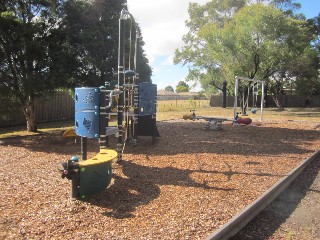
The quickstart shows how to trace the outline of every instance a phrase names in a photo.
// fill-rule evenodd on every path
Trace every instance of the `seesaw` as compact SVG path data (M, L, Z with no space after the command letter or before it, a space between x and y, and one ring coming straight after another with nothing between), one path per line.
M203 116L196 116L195 111L196 110L191 110L189 111L193 113L191 114L183 115L183 119L186 120L204 120L208 122L208 128L214 130L218 130L222 129L222 123L225 121L229 121L233 123L234 124L242 124L247 125L251 123L252 123L252 119L248 118L242 118L238 116L239 112L236 113L236 115L235 119L221 118L217 117Z

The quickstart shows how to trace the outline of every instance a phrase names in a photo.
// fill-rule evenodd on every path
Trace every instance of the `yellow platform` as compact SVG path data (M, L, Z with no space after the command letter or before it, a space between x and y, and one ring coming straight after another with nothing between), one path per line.
M117 157L117 153L115 150L105 149L100 149L100 152L95 156L94 157L84 161L79 162L79 166L82 167L90 166L95 165L96 165L110 161L111 161Z

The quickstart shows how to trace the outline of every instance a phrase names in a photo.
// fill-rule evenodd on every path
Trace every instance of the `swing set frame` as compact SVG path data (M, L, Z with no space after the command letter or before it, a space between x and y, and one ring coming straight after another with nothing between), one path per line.
M261 99L260 114L260 122L264 121L263 120L263 112L265 93L265 81L253 79L242 77L235 76L235 96L234 105L234 109L233 113L234 121L236 120L238 114L237 113L237 106L238 98L239 84L240 80L245 81L256 83L261 83L262 93ZM258 91L258 88L257 89Z

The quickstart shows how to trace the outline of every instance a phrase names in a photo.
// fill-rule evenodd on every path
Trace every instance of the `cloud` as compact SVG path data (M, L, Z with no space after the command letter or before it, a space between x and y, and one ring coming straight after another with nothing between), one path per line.
M173 65L173 58L175 57L171 56L169 56L160 64L165 66L168 65Z
M163 89L164 89L168 86L172 86L175 91L177 85L179 81L183 81L185 79L181 79L176 81L170 82L160 82L157 84L157 88L158 90Z
M160 71L160 68L158 67L153 67L152 70L153 73L156 73Z
M187 68L180 65L173 65L173 59L174 53L176 49L181 48L184 44L182 40L183 35L187 33L187 29L185 26L185 22L188 18L188 7L190 2L196 2L200 4L203 4L209 0L194 0L190 1L186 0L162 0L158 1L152 0L127 0L128 5L128 9L135 18L141 29L143 39L145 43L144 48L145 52L153 71L152 82L158 85L158 89L163 89L169 85L175 87L180 80L184 80L187 74Z
M159 1L145 0L127 0L129 10L133 15L140 26L142 31L142 35L145 42L145 49L147 56L152 59L158 56L173 55L175 50L183 45L182 37L187 31L185 26L185 22L188 18L188 6L191 1L183 0L163 0ZM204 3L208 0L197 0L192 2Z

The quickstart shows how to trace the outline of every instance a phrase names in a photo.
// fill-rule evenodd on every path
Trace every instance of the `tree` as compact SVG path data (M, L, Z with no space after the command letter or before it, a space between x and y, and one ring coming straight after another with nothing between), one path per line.
M100 0L88 1L70 0L65 3L64 7L65 15L63 19L63 28L65 36L65 43L74 56L73 82L72 86L87 86L94 87L104 85L106 81L114 79L117 72L118 42L118 22L121 10L126 6L126 0L114 1L116 0L106 1Z
M176 51L176 60L181 61L186 60L190 62L194 61L196 66L203 75L202 79L206 78L211 79L215 82L220 82L225 79L232 83L227 86L234 86L234 76L244 76L250 78L269 79L272 75L277 87L274 91L275 100L278 100L278 96L281 92L281 82L284 78L283 76L287 71L306 50L310 48L309 44L312 38L305 21L292 18L271 6L267 6L260 4L255 4L248 6L242 7L229 18L223 22L210 22L201 26L196 35L199 41L201 47L195 48L186 47L181 51ZM241 86L242 90L242 98L244 98L246 93L245 89L252 88L252 86ZM206 60L202 63L201 56ZM277 101L279 108L281 101ZM199 48L201 54L197 53Z
M96 0L92 1L78 0L25 0L13 1L5 0L0 2L0 88L1 98L19 103L23 108L26 119L28 131L37 131L34 107L35 99L47 96L52 93L58 88L72 88L76 86L99 86L104 85L106 81L116 79L117 69L118 47L118 22L121 10L126 7L126 0ZM151 81L152 72L143 50L143 41L141 36L139 53L141 76L145 81Z
M173 87L169 85L170 86L165 87L166 92L167 91L174 92L174 91Z
M226 73L220 68L219 61L214 59L209 52L207 48L208 46L206 41L199 35L199 31L208 24L215 24L218 28L222 28L225 24L233 15L236 12L241 8L246 5L247 1L245 0L236 0L232 1L226 0L214 0L202 5L195 3L191 3L188 10L190 19L185 23L189 31L183 38L185 45L182 49L177 49L175 53L174 63L182 63L189 66L189 73L186 80L189 81L197 81L201 83L202 88L206 90L206 93L216 93L217 89L222 90L221 86L226 77Z
M310 99L314 95L320 95L320 60L319 55L317 51L312 51L312 49L299 59L302 63L297 63L295 67L290 71L291 75L295 77L295 81L293 81L293 85L295 88L297 94L305 96Z
M64 25L67 43L71 51L76 54L75 59L77 62L77 69L74 73L74 79L77 79L75 86L101 86L107 81L111 81L116 79L117 70L118 48L118 32L120 13L122 9L126 9L126 0L111 0L107 1L103 0L86 1L70 0L65 3L65 9L66 15L64 19ZM149 65L143 49L144 42L141 33L138 41L140 42L138 51L139 73L141 81L151 82L152 71ZM134 54L134 42L136 35L136 30L128 19L126 26L126 64L126 68L133 68ZM130 37L132 40L130 49Z
M179 82L176 87L176 91L177 93L184 92L189 92L189 87L187 83L183 81L179 81Z
M288 15L292 16L293 15L295 10L297 10L301 8L301 4L299 3L293 3L292 0L272 0L271 3L274 7L280 10Z
M13 1L5 0L1 1L0 12L0 86L2 97L9 99L13 96L13 100L18 102L23 107L23 111L26 118L27 126L27 131L36 131L36 126L34 108L34 99L42 97L53 91L55 87L61 86L68 76L58 71L58 65L54 66L54 58L58 56L58 40L57 30L60 26L60 19L61 1L37 0Z
M149 62L148 58L147 58L144 50L143 47L145 44L145 42L143 40L141 29L139 27L140 36L139 41L139 45L138 58L137 60L139 64L139 76L140 82L152 82L151 78L152 74L152 70L149 64Z
M221 31L217 31L209 25L207 29L203 28L203 33L210 44L212 54L217 58L219 58L226 72L233 76L237 75L268 80L271 78L275 83L273 84L272 93L279 109L282 108L279 96L282 91L282 81L286 79L285 76L291 66L296 64L298 59L307 51L310 49L310 42L312 37L307 27L305 27L306 22L302 20L298 20L287 16L282 12L270 6L266 6L258 3L257 5L247 6L239 10L225 27ZM217 51L217 49L222 49L224 52L223 58ZM221 34L220 40L222 44L215 39L217 34Z
M0 113L0 120L10 120L10 118L19 107L19 103L15 97L13 96L9 96L5 94L1 93L1 88L0 91L0 100L1 104Z

